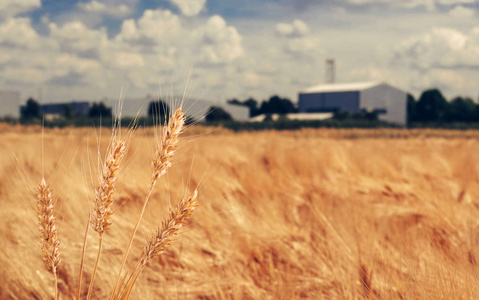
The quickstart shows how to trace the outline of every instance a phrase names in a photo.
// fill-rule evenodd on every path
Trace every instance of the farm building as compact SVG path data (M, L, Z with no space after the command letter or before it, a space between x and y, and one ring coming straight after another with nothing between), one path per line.
M90 103L85 101L86 102L75 102L63 103L43 104L41 105L42 113L48 116L64 116L70 113L75 116L79 117L83 117L87 116L90 108Z
M395 123L402 125L406 125L406 114L407 104L406 93L386 83L372 82L364 83L334 84L327 84L315 86L307 89L299 93L298 110L299 113L309 113L345 111L352 113L363 111L376 112L380 120Z
M18 108L20 104L20 96L21 96L19 91L14 91L2 90L4 91L0 91L0 117L4 117L8 116L13 117L18 117L19 113Z

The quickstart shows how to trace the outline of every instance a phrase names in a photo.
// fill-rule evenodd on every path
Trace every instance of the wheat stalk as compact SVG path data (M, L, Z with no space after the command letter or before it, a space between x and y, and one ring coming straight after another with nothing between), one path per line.
M147 243L140 258L123 290L123 294L116 298L118 299L128 299L134 284L145 266L152 260L163 253L170 244L177 236L182 227L188 222L197 206L197 197L198 193L196 189L190 196L181 200L178 204L175 209L170 209L169 216L151 236L147 239Z
M179 231L189 219L197 206L197 197L198 193L196 189L189 197L184 199L178 203L176 209L170 211L168 219L164 221L154 234L147 240L147 245L144 249L142 256L140 260L141 261L140 265L145 266L150 261L163 253L165 249L178 234Z
M95 191L95 198L93 204L91 224L92 228L101 235L111 227L111 217L113 213L112 209L112 205L114 201L114 194L116 186L116 181L120 165L120 163L126 152L126 140L120 140L115 134L112 144L109 148L108 152L100 177L98 186Z
M120 139L118 133L114 130L112 141L108 149L100 177L98 186L95 191L95 198L93 202L93 207L91 213L91 225L94 230L99 233L99 243L97 257L93 271L87 296L90 300L97 268L100 259L104 232L108 230L111 225L112 207L114 200L114 193L116 189L116 181L121 162L127 150L126 139Z
M134 238L138 229L140 223L145 211L153 190L159 178L166 173L171 164L172 158L178 146L179 136L184 127L185 121L185 115L180 106L171 116L167 125L163 127L163 133L160 141L158 141L154 157L152 161L152 174L149 188L139 217L137 221L127 247L117 278L115 285L110 296L110 299L114 299L121 276L123 270Z
M156 153L155 157L152 162L152 176L150 186L150 190L152 190L158 178L166 173L168 168L171 166L171 160L177 148L179 136L184 126L185 120L185 116L180 107L175 112L170 118L169 121L168 126L164 126L162 138L157 146Z
M55 299L58 298L57 276L56 269L61 260L59 248L60 242L56 225L56 219L54 213L55 202L53 199L50 188L46 183L43 177L37 189L38 192L37 197L37 208L38 224L41 236L41 247L43 254L43 260L48 270L54 274L55 292Z

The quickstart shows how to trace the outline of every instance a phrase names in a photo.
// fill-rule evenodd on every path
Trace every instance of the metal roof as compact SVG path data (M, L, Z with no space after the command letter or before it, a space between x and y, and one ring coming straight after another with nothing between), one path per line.
M305 90L300 92L304 94L311 93L337 92L359 91L383 84L379 82L362 82L360 83L347 83L327 84L323 84L311 87Z

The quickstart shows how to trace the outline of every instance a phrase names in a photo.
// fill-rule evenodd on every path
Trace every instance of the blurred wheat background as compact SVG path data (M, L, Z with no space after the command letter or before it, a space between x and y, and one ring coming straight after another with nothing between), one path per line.
M479 166L479 131L399 130L336 130L318 129L278 132L274 131L233 133L226 130L192 127L187 130L171 168L154 192L134 243L126 270L131 270L139 255L147 237L167 215L169 206L199 185L198 209L189 224L170 248L143 271L131 295L132 299L399 299L478 299L479 293L478 258ZM38 127L12 127L0 127L0 267L0 299L52 299L54 292L52 278L42 262L34 208L34 188L42 176L42 130ZM109 129L44 129L44 174L58 200L57 206L62 258L58 270L60 299L74 299L76 291L80 259L90 200L93 196L92 178L97 174L98 156L103 157L111 134ZM135 134L117 183L119 195L111 229L104 237L102 260L95 278L94 299L105 299L113 287L125 247L141 208L150 176L150 162L154 149L152 129L139 129ZM98 245L96 235L89 234L81 295L86 295Z

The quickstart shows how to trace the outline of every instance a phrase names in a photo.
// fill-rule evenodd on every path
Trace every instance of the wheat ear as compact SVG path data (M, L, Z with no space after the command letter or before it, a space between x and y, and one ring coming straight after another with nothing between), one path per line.
M159 178L166 173L171 164L172 158L178 146L179 136L183 129L185 121L185 116L180 106L169 119L168 125L163 127L163 133L161 138L158 142L154 157L152 161L152 174L149 188L139 217L137 221L127 247L117 278L116 282L111 294L110 299L114 298L121 276L123 270L134 238L138 229L140 223L145 211L153 190Z
M107 152L107 154L99 180L99 184L95 191L95 197L91 213L91 225L94 230L99 233L99 243L97 257L91 279L87 296L90 300L92 291L97 268L100 258L104 232L110 228L111 224L111 217L113 213L112 207L114 200L114 194L116 187L116 181L119 169L127 148L125 139L120 139L117 133L114 132L112 142Z
M147 245L144 249L141 259L141 266L145 266L150 261L163 253L165 249L178 234L179 231L183 226L190 219L192 214L197 206L197 197L198 193L196 189L189 197L184 199L178 203L176 209L170 211L168 219L164 221L158 229L147 241Z
M135 283L141 272L148 263L157 256L161 255L170 244L177 236L182 227L188 222L197 206L197 197L198 193L196 189L190 196L179 202L175 209L170 209L169 216L151 236L147 239L147 243L141 256L133 272L125 286L123 294L118 299L128 299L128 298Z
M54 212L55 201L53 199L50 189L46 183L44 178L42 178L41 182L37 189L38 190L37 199L37 204L38 224L41 236L41 247L43 254L43 260L48 270L54 274L55 294L55 299L58 299L57 267L61 260L59 249L60 241L58 234Z
M113 140L112 144L109 148L107 156L103 166L99 181L99 184L95 191L95 198L93 203L91 223L92 228L101 235L111 227L111 217L113 213L112 209L112 205L114 201L114 194L116 186L116 181L120 165L126 151L126 140L121 140L115 136Z

